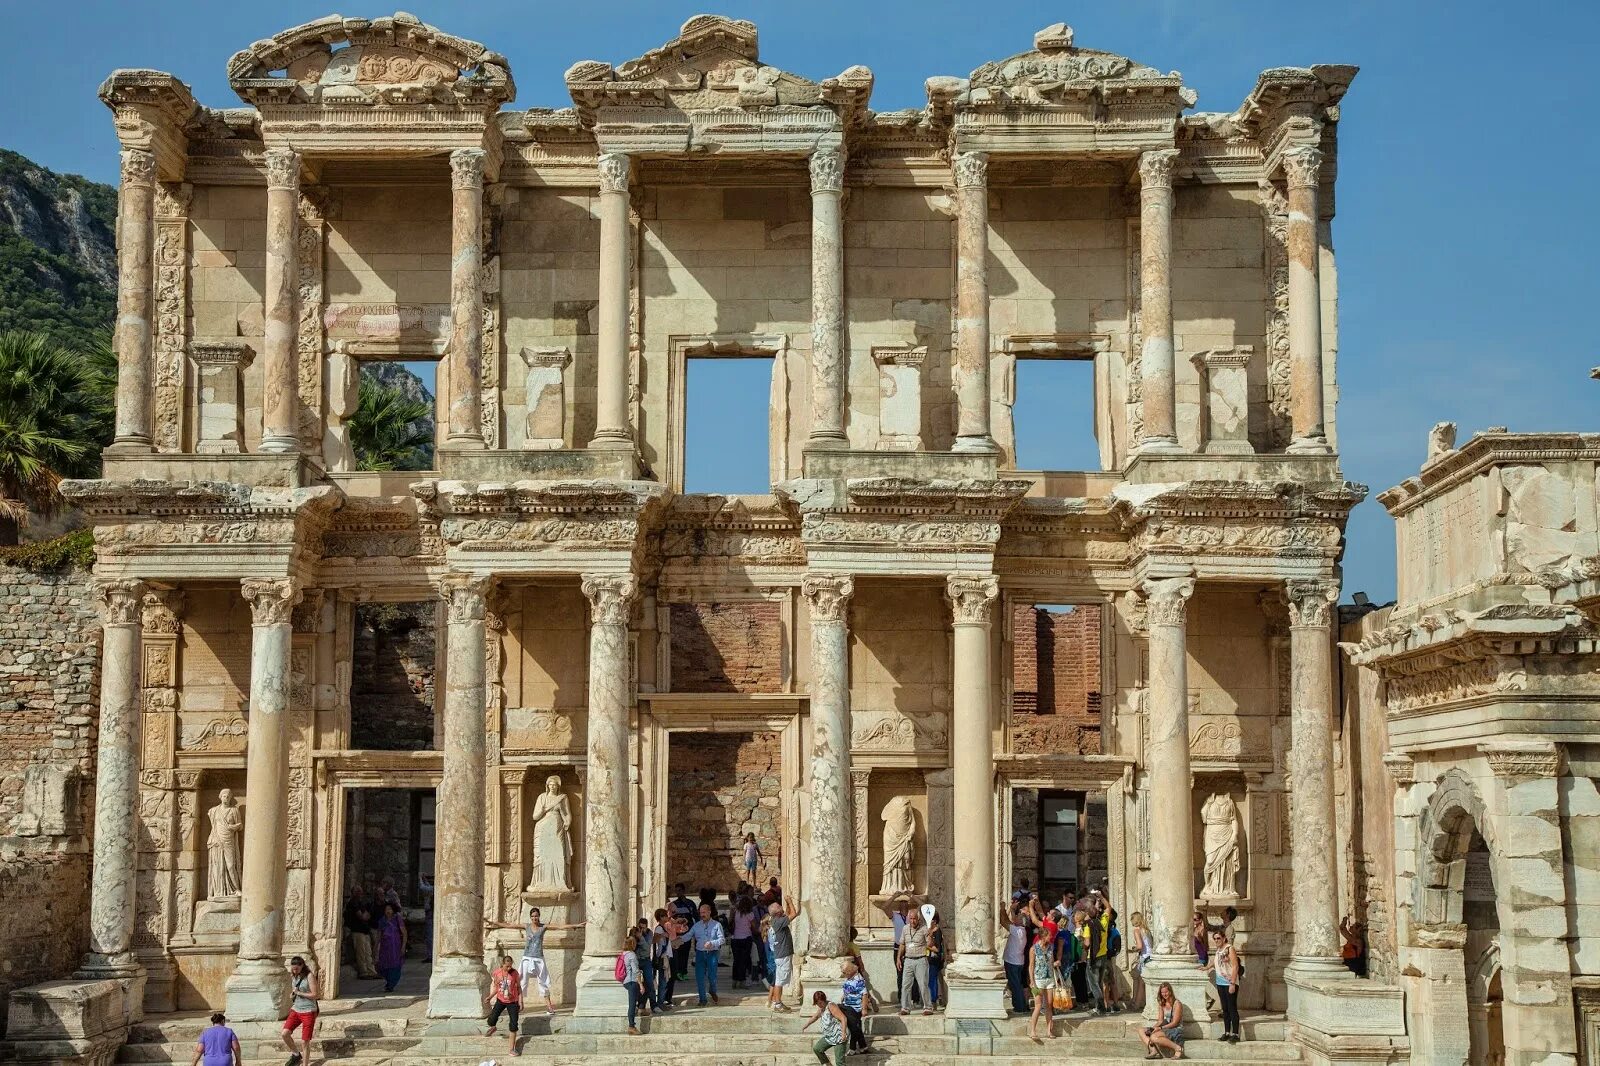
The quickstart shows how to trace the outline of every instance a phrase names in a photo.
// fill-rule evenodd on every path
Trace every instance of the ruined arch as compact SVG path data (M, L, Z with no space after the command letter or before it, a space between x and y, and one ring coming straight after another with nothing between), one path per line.
M1417 874L1413 912L1417 923L1426 926L1459 925L1463 920L1464 887L1467 855L1475 828L1494 851L1490 830L1484 817L1484 804L1476 786L1462 770L1452 769L1444 774L1423 813L1419 827L1416 863Z

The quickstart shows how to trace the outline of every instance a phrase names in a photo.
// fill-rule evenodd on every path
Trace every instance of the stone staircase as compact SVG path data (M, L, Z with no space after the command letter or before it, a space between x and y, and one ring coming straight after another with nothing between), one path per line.
M345 1063L355 1066L476 1066L492 1060L502 1066L515 1062L529 1066L577 1066L598 1061L626 1066L808 1066L816 1061L809 1048L816 1031L798 1032L808 1014L775 1015L763 1008L760 993L747 998L724 996L721 1006L681 1008L673 1013L640 1019L641 1035L570 1033L570 1014L547 1015L538 1009L523 1021L521 1057L509 1056L503 1034L486 1039L483 1028L446 1036L416 1003L398 1011L357 1000L332 1004L319 1022L314 1065ZM1078 1066L1121 1066L1144 1057L1135 1033L1139 1018L1131 1014L1100 1017L1079 1013L1057 1020L1055 1039L1036 1043L1026 1036L1026 1018L998 1022L987 1061L995 1066L1041 1066L1069 1061ZM874 1066L956 1066L960 1060L976 1057L966 1038L947 1031L943 1016L880 1014L867 1019L873 1053L848 1060ZM1186 1059L1219 1064L1302 1062L1300 1050L1286 1040L1282 1015L1259 1015L1245 1019L1246 1042L1229 1046L1210 1037L1221 1030L1216 1023L1198 1023L1186 1047ZM197 1015L154 1016L137 1025L115 1061L128 1064L188 1064L205 1019ZM244 1023L234 1025L249 1066L285 1063L276 1024Z

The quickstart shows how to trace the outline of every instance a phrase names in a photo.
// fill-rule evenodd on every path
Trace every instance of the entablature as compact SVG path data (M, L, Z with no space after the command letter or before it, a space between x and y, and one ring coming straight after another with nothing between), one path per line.
M114 112L114 123L119 142L123 148L147 151L154 155L157 179L170 182L183 181L186 176L191 127L201 110L187 85L169 73L143 69L120 69L113 72L100 87L97 95Z

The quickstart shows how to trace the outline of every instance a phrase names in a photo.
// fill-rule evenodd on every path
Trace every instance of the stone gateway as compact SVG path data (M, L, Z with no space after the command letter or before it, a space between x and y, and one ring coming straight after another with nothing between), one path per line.
M1354 66L1273 67L1227 110L1202 112L1181 75L1078 42L1063 23L960 76L932 75L918 109L876 112L865 66L815 79L763 63L751 21L700 14L658 49L568 67L569 107L520 109L506 56L399 13L320 19L243 47L225 67L237 106L202 104L170 73L118 69L101 86L121 148L116 433L99 477L62 486L93 525L100 656L87 951L75 972L13 993L1 1058L51 1062L167 1061L213 1009L253 1041L276 1042L297 954L320 974L328 1036L364 1048L373 1011L396 1064L490 1057L479 1028L493 968L510 953L557 1009L524 1021L529 1048L676 1063L678 1048L806 1047L781 1013L733 1011L715 1038L695 1011L656 1017L634 1038L616 969L625 936L695 877L725 900L751 835L794 914L792 1003L837 986L853 954L876 989L894 989L896 936L885 895L927 900L942 922L941 1015L901 1019L900 1052L942 1066L969 1055L1035 1056L1009 1010L1000 934L1014 890L1110 895L1126 945L1136 911L1152 935L1144 986L1173 985L1191 1038L1221 1035L1193 949L1191 916L1230 905L1246 1031L1268 1057L1323 1063L1465 1062L1470 1048L1444 1030L1466 1010L1512 1064L1576 1064L1575 1008L1600 997L1568 970L1593 947L1585 891L1554 857L1593 844L1555 815L1596 813L1586 682L1595 645L1594 440L1438 439L1424 473L1382 498L1401 519L1402 604L1356 640L1363 698L1385 699L1395 762L1339 708L1338 601L1345 521L1367 490L1344 479L1338 456L1336 197L1340 109ZM769 490L752 496L686 493L687 435L691 368L713 358L759 361L767 431L717 446L766 452ZM429 470L364 470L352 428L363 366L432 363L437 395ZM1094 469L1060 471L1019 450L1016 423L1041 361L1080 363L1093 396ZM351 964L396 954L405 929L401 1003L371 991ZM1124 1018L1085 1018L1072 1038L1134 1044ZM1116 957L1107 991L1130 994L1133 957ZM1392 871L1353 832L1398 842ZM1339 936L1364 915L1367 948L1353 956ZM1529 741L1534 722L1561 722L1563 742ZM43 811L17 821L35 835L63 821ZM1503 708L1501 729L1470 725L1487 706Z

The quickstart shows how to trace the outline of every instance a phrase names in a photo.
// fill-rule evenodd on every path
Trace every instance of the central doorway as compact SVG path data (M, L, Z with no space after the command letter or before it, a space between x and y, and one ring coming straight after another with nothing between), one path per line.
M345 792L342 870L340 986L342 995L359 995L364 999L413 1000L427 996L433 937L433 893L436 846L436 797L434 788L357 788ZM366 935L370 951L356 941ZM360 972L371 962L371 972Z
M743 879L761 887L782 868L785 818L781 797L781 735L773 731L719 733L675 732L669 739L666 824L667 838L665 879L668 885L685 884L693 895L709 887L723 897ZM748 876L745 861L745 842L752 837L760 855L754 877Z

